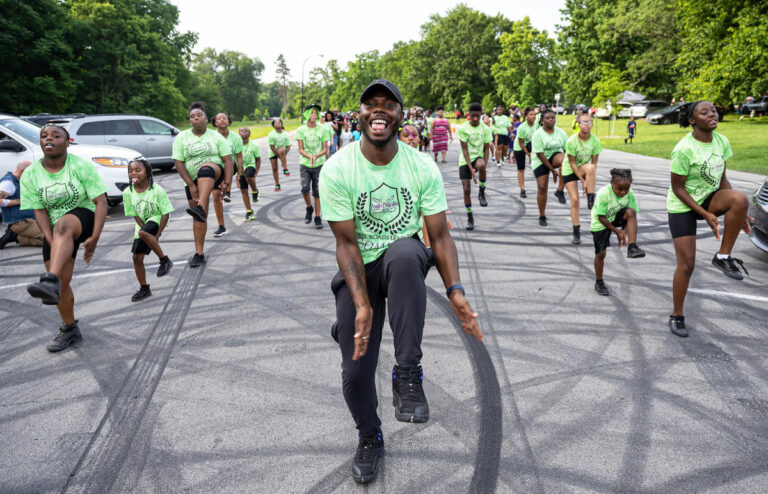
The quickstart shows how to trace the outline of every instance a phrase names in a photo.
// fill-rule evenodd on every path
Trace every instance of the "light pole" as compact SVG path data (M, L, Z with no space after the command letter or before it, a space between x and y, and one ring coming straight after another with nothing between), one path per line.
M323 54L318 54L320 55L312 55L304 59L302 66L301 90L300 109L300 119L302 118L301 116L304 110L304 102L303 98L304 84L304 68L307 61L312 58L316 56L323 58Z

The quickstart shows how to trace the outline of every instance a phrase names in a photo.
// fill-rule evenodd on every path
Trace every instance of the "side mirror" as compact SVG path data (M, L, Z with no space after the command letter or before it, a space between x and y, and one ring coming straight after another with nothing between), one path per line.
M174 136L178 135L180 132L175 128L171 128L171 135Z
M2 139L0 142L0 152L14 152L16 153L25 151L26 147L20 143L12 139Z

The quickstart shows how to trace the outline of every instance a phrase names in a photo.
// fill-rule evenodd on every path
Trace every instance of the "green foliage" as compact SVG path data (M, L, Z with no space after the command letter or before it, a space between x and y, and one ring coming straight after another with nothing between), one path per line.
M252 59L239 52L227 50L217 53L213 48L207 48L195 56L192 68L197 84L190 93L191 99L199 99L206 102L209 116L219 112L223 112L232 115L241 115L246 113L256 106L261 85L259 76L265 68L258 58Z
M618 108L616 97L623 91L626 86L626 73L616 68L613 64L603 63L601 66L601 78L593 84L592 89L595 94L592 104L595 106L602 106L607 103L611 105L612 114L616 115Z

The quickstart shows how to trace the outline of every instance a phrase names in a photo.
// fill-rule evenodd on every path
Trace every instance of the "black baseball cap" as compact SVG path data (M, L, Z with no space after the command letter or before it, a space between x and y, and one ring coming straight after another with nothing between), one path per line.
M361 95L360 99L360 103L363 103L375 89L382 89L386 91L400 104L401 108L403 107L403 102L400 91L396 85L390 81L385 79L377 79L370 83L365 89Z

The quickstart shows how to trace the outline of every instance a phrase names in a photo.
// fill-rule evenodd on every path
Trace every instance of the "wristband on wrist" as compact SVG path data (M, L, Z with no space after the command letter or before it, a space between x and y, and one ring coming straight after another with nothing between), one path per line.
M465 295L465 291L463 286L460 284L454 284L449 287L446 291L446 295L449 299L451 294L454 290L460 290L463 295Z
M2 199L0 206L5 207L7 207L10 201L9 199Z

